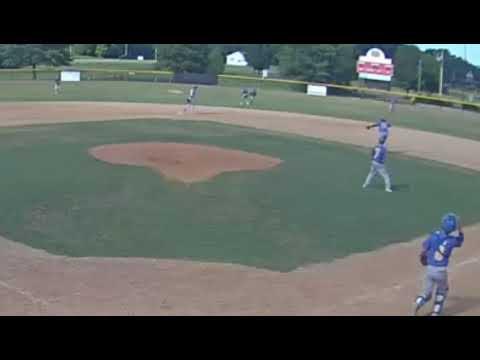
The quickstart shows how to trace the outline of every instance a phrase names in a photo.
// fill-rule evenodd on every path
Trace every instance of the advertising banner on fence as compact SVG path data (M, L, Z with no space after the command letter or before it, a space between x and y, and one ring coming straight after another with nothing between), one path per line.
M307 92L308 95L317 96L327 96L327 87L325 86L312 85L308 85Z
M79 82L81 79L81 75L80 71L74 70L65 70L61 72L61 81L64 82Z

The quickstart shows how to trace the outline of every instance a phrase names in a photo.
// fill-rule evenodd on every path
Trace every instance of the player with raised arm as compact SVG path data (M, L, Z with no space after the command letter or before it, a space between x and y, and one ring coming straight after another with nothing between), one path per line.
M377 122L377 123L366 126L366 129L369 130L373 128L378 128L379 138L379 140L384 139L384 142L386 142L389 136L389 131L392 126L386 119L382 118Z

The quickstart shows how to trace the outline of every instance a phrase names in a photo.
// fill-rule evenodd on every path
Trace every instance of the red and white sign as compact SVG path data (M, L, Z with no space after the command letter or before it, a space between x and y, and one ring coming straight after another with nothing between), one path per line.
M357 63L357 73L359 74L359 78L364 79L377 80L390 82L394 74L394 66L391 59L387 59L384 54L382 50L375 48L369 50L365 56L360 56L360 57Z

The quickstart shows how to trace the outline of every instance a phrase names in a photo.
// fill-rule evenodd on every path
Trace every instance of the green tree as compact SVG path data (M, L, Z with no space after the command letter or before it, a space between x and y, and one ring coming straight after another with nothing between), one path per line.
M130 58L136 59L138 56L142 56L146 59L154 59L154 54L155 50L154 48L154 44L129 44L128 55L129 59Z
M105 58L118 58L124 54L125 44L76 44L73 46L73 50L76 55L80 55L93 56Z
M467 74L471 71L475 79L480 79L480 68L471 64L464 59L451 54L447 49L443 50L439 49L427 49L425 53L435 57L443 51L444 53L444 76L445 82L450 84L450 85L459 87L467 85Z
M110 44L97 44L95 51L95 56L100 57L105 57L105 55L107 52L109 48Z
M279 58L280 71L282 75L306 81L316 81L321 82L330 81L332 78L335 54L335 47L330 44L310 44L306 45L288 45L282 48Z
M0 68L17 68L31 66L32 68L33 79L36 79L36 69L37 65L42 65L57 66L69 64L70 59L68 51L68 44L5 44L0 46Z
M334 82L341 84L348 84L355 78L356 74L356 64L358 53L354 44L338 44L335 48L335 55L333 59L332 74L332 78Z
M355 46L358 53L362 55L365 55L367 51L373 48L378 48L382 50L385 54L387 58L393 59L395 57L396 53L396 52L401 45L402 44L356 44Z
M269 69L272 64L273 59L274 55L273 49L271 44L250 44L245 47L245 56L248 63L253 69L257 71L261 71L265 69Z
M95 56L97 44L75 44L74 43L73 50L76 55L91 56Z
M431 92L437 92L439 87L439 81L440 65L435 56L428 54L423 53L421 56L422 62L422 89Z
M161 69L167 69L177 73L189 72L194 73L204 73L207 71L209 63L209 46L205 44L158 44L158 62L157 66Z
M124 44L109 44L108 48L105 52L103 56L103 57L108 58L118 58L122 55L124 54Z
M217 46L212 49L211 50L208 56L208 66L207 71L212 74L219 75L217 74L222 74L225 70L225 66L226 60L222 47L218 46Z
M273 53L272 61L272 65L278 66L279 64L279 55L285 45L283 44L271 44L272 53Z
M402 45L397 48L394 60L395 70L394 78L398 86L402 87L406 89L417 89L418 66L422 53L418 47L411 45Z

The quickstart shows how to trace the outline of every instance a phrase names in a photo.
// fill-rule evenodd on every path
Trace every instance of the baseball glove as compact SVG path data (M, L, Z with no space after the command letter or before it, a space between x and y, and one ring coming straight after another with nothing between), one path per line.
M428 264L427 260L427 256L426 252L422 252L420 255L420 262L422 266L427 266Z

